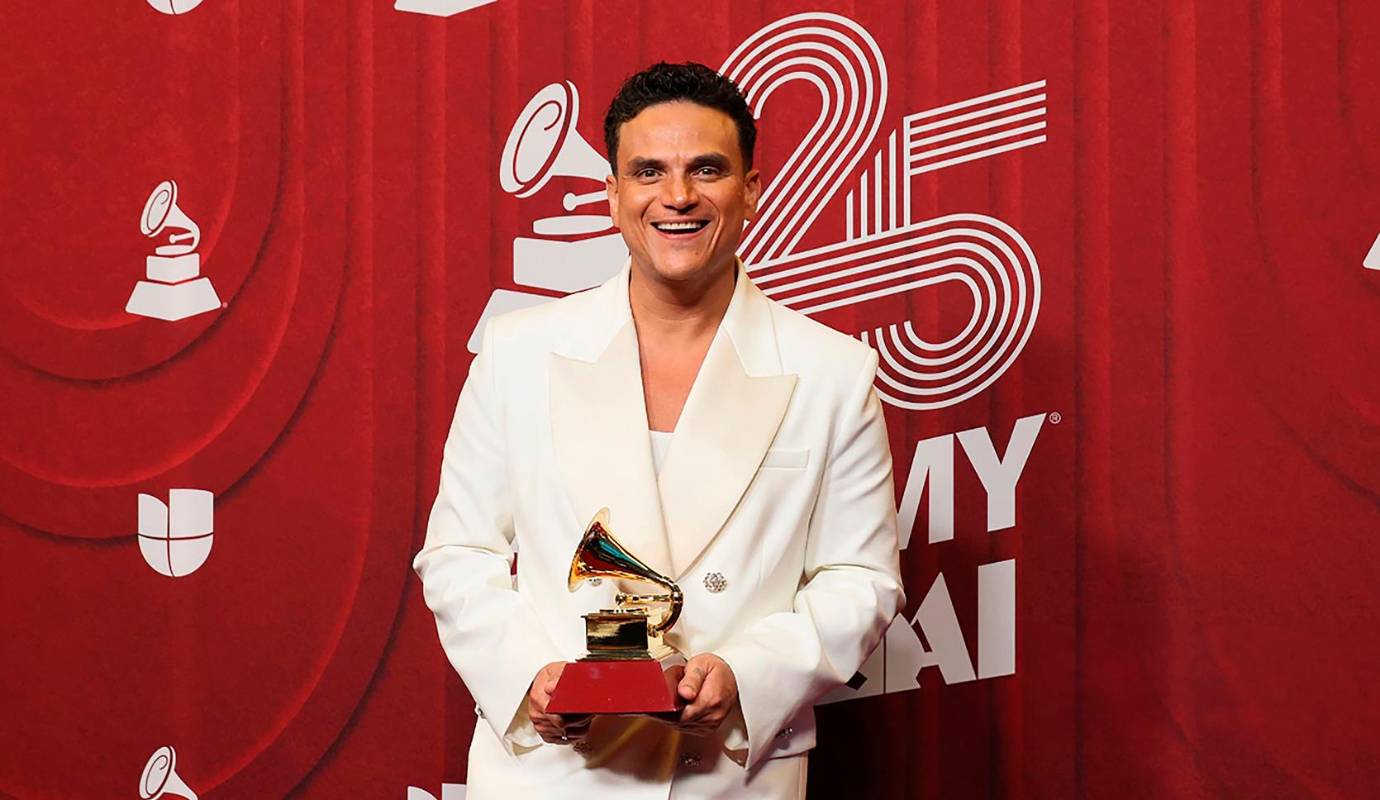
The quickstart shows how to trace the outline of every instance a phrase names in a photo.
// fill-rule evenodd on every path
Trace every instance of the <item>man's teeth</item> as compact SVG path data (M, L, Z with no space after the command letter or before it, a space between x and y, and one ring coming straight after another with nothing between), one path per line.
M653 226L659 230L671 232L682 231L690 231L697 230L707 225L707 221L688 221L686 222L665 222L653 223Z

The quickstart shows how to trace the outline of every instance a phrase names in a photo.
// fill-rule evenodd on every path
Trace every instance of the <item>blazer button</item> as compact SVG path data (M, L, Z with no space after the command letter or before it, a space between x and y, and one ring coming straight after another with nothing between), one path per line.
M712 593L719 593L725 590L727 583L726 579L720 572L710 572L704 578L703 582L706 589Z
M485 718L482 708L476 703L474 710L477 718L481 719Z

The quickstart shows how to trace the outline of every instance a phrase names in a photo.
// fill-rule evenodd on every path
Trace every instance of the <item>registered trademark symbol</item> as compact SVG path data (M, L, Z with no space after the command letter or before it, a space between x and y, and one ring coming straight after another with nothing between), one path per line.
M1048 415L1049 423L1057 425L1062 421L1062 416L1058 411L1052 412Z

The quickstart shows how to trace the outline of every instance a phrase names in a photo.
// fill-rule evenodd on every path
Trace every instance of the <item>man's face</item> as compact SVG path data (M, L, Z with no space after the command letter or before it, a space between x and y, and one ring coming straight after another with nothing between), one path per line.
M611 216L624 237L636 268L669 282L709 280L732 265L744 223L755 211L761 186L758 171L746 171L734 121L723 112L689 102L679 101L650 106L620 127L617 154L618 172L606 180Z

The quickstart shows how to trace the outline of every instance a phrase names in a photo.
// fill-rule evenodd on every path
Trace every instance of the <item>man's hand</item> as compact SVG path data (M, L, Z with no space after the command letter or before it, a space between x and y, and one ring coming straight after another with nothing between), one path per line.
M572 716L546 713L546 706L565 666L565 662L553 662L542 668L537 674L530 685L528 699L528 715L535 729L544 741L554 744L570 744L583 738L588 732L592 719L590 715Z
M714 732L738 703L738 689L733 671L724 660L713 654L706 653L693 656L686 665L684 674L677 687L678 695L688 703L681 711L678 726L690 734L705 735Z

